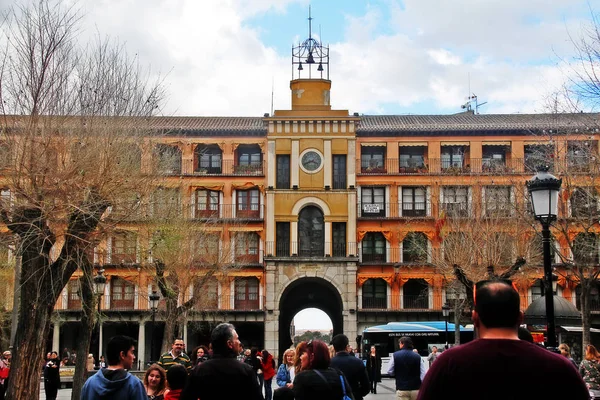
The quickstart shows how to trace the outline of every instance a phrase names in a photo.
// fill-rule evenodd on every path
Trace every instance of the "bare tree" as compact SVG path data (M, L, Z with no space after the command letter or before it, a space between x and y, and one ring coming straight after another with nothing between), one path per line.
M43 354L54 306L62 290L77 269L81 267L86 277L82 286L84 297L92 300L84 308L84 337L80 338L82 349L89 345L94 308L89 284L90 262L88 255L97 238L113 228L113 224L104 220L110 207L129 208L131 198L144 198L151 180L142 170L136 153L127 151L147 134L147 117L157 111L162 95L159 85L151 84L137 65L137 60L128 58L122 46L101 40L87 47L80 46L76 36L80 17L76 9L51 0L43 0L33 5L12 8L1 33L0 76L1 138L5 194L1 199L1 219L18 239L16 251L20 258L21 273L16 286L20 300L11 377L6 397L13 399L37 399L39 394L39 361Z

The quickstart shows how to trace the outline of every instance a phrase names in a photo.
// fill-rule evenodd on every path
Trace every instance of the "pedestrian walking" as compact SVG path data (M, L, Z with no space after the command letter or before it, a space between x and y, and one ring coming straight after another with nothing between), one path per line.
M271 354L265 349L262 352L262 359L261 364L263 373L264 385L265 400L272 400L272 380L276 373L275 367L276 367L275 361Z
M473 323L480 337L473 341L444 351L433 364L427 373L418 396L418 400L426 400L446 398L467 400L472 399L511 399L515 400L536 399L556 399L589 400L589 392L581 377L566 358L524 340L518 338L518 328L523 319L519 295L510 281L495 279L477 282L475 292L475 308L472 314Z
M594 390L600 390L600 354L597 350L595 346L591 345L587 345L584 357L580 365L580 372L583 379L589 389Z
M81 400L102 400L106 399L117 400L147 400L146 392L140 379L130 374L127 370L131 369L136 358L134 354L135 348L134 346L135 342L133 338L126 336L119 335L110 339L107 345L107 351L106 355L108 364L107 368L99 370L86 381L82 389L81 396Z
M301 371L296 376L293 383L293 391L296 400L320 400L343 399L345 394L352 399L352 390L343 373L330 367L331 361L328 348L326 344L319 340L310 340L306 345L306 351L301 352L300 360L301 364Z
M166 387L166 373L163 368L156 364L152 364L146 371L144 376L143 383L149 400L163 400Z
M179 364L184 366L188 372L192 370L192 364L190 359L188 355L184 353L185 344L182 338L176 338L173 343L171 351L165 353L160 356L158 363L161 367L167 371L174 365Z
M58 354L55 350L50 353L50 356L45 364L43 372L44 382L44 389L46 397L46 400L56 400L61 383L60 382L60 362L58 358Z
M421 384L421 380L425 373L424 365L420 355L414 351L413 340L409 337L404 336L399 339L399 350L394 353L390 360L388 370L388 374L395 378L396 395L398 399L412 400L416 400Z
M181 397L182 400L214 400L231 399L264 400L259 387L256 375L252 367L237 360L240 350L240 341L234 326L227 323L223 323L215 327L211 334L212 355L210 359L196 366L191 373Z
M437 346L432 346L431 351L432 352L428 355L427 360L429 363L429 368L437 358L439 355Z
M369 354L366 361L366 366L367 372L369 376L370 386L370 392L377 395L377 383L381 381L381 375L382 361L381 357L376 350L376 346L371 346Z
M362 400L370 391L371 386L366 368L363 362L347 351L350 347L348 337L343 334L337 334L332 339L332 344L336 352L335 356L331 360L331 367L341 371L345 377L352 390L354 400Z

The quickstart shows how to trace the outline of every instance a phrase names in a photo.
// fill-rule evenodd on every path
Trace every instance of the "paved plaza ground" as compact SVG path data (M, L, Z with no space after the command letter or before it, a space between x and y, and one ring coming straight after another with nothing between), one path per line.
M371 394L366 397L367 399L378 400L395 400L394 380L389 378L383 378L382 382L378 385L377 394ZM71 400L71 389L59 389L57 400ZM40 399L45 400L45 396L42 383L40 394ZM273 389L274 391L277 387L276 383L273 380Z

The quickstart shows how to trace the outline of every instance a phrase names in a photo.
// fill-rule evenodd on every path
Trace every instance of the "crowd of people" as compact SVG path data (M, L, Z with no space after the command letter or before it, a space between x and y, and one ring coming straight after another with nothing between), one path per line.
M127 336L115 336L108 341L105 365L86 380L81 395L82 400L110 399L119 400L203 400L222 399L279 400L362 399L369 394L377 394L377 383L381 381L381 359L372 345L364 361L354 356L347 336L340 334L333 337L330 345L318 340L304 341L284 351L281 365L277 366L274 357L269 351L253 348L244 350L234 326L223 322L213 330L209 346L198 346L187 356L183 339L178 338L173 342L171 350L161 355L158 362L149 366L141 380L129 372L135 362L135 340ZM473 322L480 336L474 341L439 352L434 347L426 359L416 352L411 337L400 337L398 349L391 358L387 373L394 378L397 399L423 400L445 398L478 399L514 399L547 398L590 399L590 391L600 391L600 354L593 345L586 346L584 359L579 365L571 358L569 345L559 344L559 355L534 344L518 331L523 317L519 304L519 296L510 283L500 280L478 282L476 289ZM60 360L56 351L48 353L43 372L47 400L55 400L60 384ZM0 360L0 400L9 377L11 353L6 351ZM277 389L271 390L275 378Z

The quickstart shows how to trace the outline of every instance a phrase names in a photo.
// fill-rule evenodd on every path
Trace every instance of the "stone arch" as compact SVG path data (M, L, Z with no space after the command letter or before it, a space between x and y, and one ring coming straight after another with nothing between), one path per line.
M307 308L318 308L327 314L331 320L333 325L333 335L343 332L343 301L340 289L335 284L321 277L306 277L292 280L282 291L278 297L278 301L280 313L279 318L278 348L280 357L285 349L289 348L293 342L290 333L290 325L294 316L300 311Z
M331 211L329 207L325 201L316 197L304 197L295 204L292 209L292 215L298 215L301 209L307 206L312 205L320 208L324 215L327 216L331 215Z

